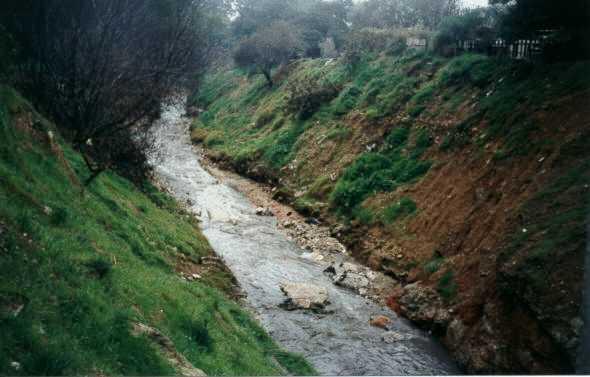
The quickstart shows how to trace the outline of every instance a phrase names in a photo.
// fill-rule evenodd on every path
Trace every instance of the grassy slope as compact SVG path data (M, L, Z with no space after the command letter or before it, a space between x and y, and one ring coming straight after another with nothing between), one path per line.
M132 323L140 322L156 328L172 339L178 351L185 355L194 366L212 375L272 375L285 373L306 374L314 372L301 358L281 351L252 319L221 291L231 285L229 274L221 272L209 272L202 281L191 283L181 280L174 268L181 257L198 262L199 258L213 253L193 221L170 199L152 188L143 194L126 180L111 173L103 174L82 197L76 183L76 176L82 181L88 173L80 156L60 140L52 149L46 132L52 127L11 90L2 89L0 99L0 264L0 375L49 375L76 374L169 375L177 373L148 339L131 335ZM15 317L12 310L22 304L25 308ZM23 366L18 371L9 366L14 360ZM68 163L59 158L62 150ZM75 174L67 174L69 165Z
M294 190L307 189L306 197L300 199L301 204L311 207L328 201L333 212L349 215L361 213L361 203L375 193L395 190L401 185L413 182L428 171L428 162L422 155L436 145L441 152L453 152L472 144L482 147L489 143L502 139L502 146L495 151L494 159L499 161L513 157L531 155L543 148L542 144L535 145L527 141L539 129L526 114L551 107L547 100L589 89L590 64L585 63L535 67L527 64L501 61L478 55L464 55L453 60L419 54L397 58L385 56L370 56L352 69L339 62L330 62L318 59L299 62L278 73L280 83L270 90L262 77L245 77L238 71L222 71L210 76L203 89L193 100L207 111L193 124L193 139L204 144L239 169L257 164L263 165L265 176L289 178L283 182ZM310 142L349 149L344 166L336 164L339 182L330 182L314 168L306 170L299 166L296 177L285 177L284 169L298 157L304 157ZM335 99L320 102L313 116L303 119L289 107L290 85L307 81L317 88L336 87L338 94ZM365 154L363 148L351 148L351 142L360 136L377 133L376 150ZM486 130L475 135L471 129L485 122ZM373 213L374 221L390 217L385 213ZM300 166L309 162L298 160ZM390 170L382 165L397 167Z
M555 360L555 347L534 351L539 372L566 371L571 360L573 327L567 323L578 315L581 271L576 265L583 255L585 214L590 204L588 189L590 178L585 172L590 158L587 100L590 89L590 63L535 65L467 54L449 60L419 53L400 57L368 56L357 67L349 68L339 61L309 60L298 62L277 73L277 86L268 89L261 77L245 77L238 71L223 71L210 75L204 88L193 100L207 111L193 124L193 139L204 142L213 155L254 177L269 179L303 212L353 224L353 235L349 240L365 260L398 276L410 275L436 289L446 305L456 305L468 325L476 329L486 297L496 297L496 283L504 300L518 302L526 313L540 320L541 334L509 326L502 320L512 313L494 314L507 338L496 341L502 344L512 337L511 347L529 352L531 338L549 333L551 341L571 356L569 361ZM306 82L316 89L337 88L337 97L324 97L309 118L292 110L289 87ZM492 360L469 361L474 371L531 370L533 362L514 360L518 356L509 351ZM486 351L488 335L473 331L469 343ZM389 250L404 250L401 262ZM457 353L469 357L469 350L458 348Z

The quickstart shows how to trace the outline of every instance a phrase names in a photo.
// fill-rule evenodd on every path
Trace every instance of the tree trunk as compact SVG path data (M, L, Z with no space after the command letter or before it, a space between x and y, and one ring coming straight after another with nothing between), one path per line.
M273 87L273 83L271 73L271 71L266 69L262 69L262 72L266 79L269 86L269 87Z

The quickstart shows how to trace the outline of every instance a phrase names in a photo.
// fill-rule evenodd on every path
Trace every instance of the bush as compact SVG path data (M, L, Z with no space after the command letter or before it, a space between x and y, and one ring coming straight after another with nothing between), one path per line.
M405 145L409 137L410 131L409 127L399 127L395 129L386 137L385 142L388 148L395 149L404 145Z
M393 189L394 181L387 175L387 170L390 166L390 160L384 156L376 153L368 153L363 155L348 168L337 184L334 191L331 196L332 203L343 213L349 213L370 194L380 191L387 191Z
M423 175L429 170L430 166L429 162L418 161L396 153L390 156L386 156L378 153L368 153L363 155L346 170L343 176L338 182L330 198L332 203L338 210L341 214L350 214L353 209L364 201L367 197L378 192L388 192L392 191L400 185L411 181Z
M477 83L481 85L489 78L482 71L489 73L493 72L493 65L495 65L491 59L485 56L476 54L464 54L450 61L441 71L439 78L440 84L445 87L449 87L466 83ZM482 65L482 67L477 66Z
M432 142L429 135L424 131L418 135L416 145L408 151L405 150L410 134L410 129L406 127L398 127L387 136L381 153L365 153L348 167L338 182L330 197L330 201L340 214L349 215L369 196L378 192L389 192L401 185L412 181L423 175L430 169L431 163L427 161L420 161L419 159L426 145L430 146ZM404 200L404 210L410 209L409 203Z
M409 216L415 213L417 209L416 203L411 199L404 196L400 201L388 207L383 211L382 216L382 220L387 224L391 224L404 217Z

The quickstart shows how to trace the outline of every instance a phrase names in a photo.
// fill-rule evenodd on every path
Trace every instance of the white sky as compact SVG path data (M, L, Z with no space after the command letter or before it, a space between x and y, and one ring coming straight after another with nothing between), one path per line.
M464 4L471 7L479 6L483 6L488 5L488 0L463 0Z

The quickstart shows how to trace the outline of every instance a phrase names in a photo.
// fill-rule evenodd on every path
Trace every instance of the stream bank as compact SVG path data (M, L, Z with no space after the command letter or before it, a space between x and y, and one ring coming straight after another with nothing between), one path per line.
M275 216L262 216L256 205L244 195L208 172L200 163L200 156L192 147L188 133L188 120L183 117L184 109L179 105L165 109L160 123L153 128L160 156L153 161L158 178L177 199L188 204L191 210L201 221L203 232L215 250L233 272L246 296L245 301L272 337L283 347L292 352L303 354L320 373L330 375L391 375L450 374L459 372L444 349L430 336L399 317L389 309L362 296L350 289L334 284L334 275L323 272L346 256L345 252L336 253L332 251L322 255L304 250L281 228ZM328 303L323 311L287 310L279 306L287 299L281 287L293 283L314 287L326 293ZM390 322L377 328L379 318L388 318Z

